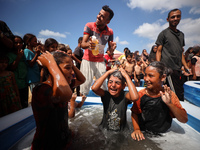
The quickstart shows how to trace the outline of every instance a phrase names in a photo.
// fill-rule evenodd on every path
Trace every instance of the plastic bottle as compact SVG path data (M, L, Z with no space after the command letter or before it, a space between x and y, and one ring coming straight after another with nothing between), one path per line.
M95 47L96 48L92 49L92 54L95 56L99 54L99 44L98 46L99 43L97 39L96 40L96 36L93 35L92 38L92 42L95 43Z

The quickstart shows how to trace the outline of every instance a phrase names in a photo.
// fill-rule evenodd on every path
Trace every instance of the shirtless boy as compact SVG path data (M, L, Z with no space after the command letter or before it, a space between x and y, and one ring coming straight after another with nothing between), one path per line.
M142 61L141 57L136 57L136 64L134 68L134 76L135 86L138 87L140 86L140 80L144 74L144 72L142 66Z
M134 74L134 67L135 65L132 61L132 57L133 53L126 53L126 60L124 64L124 68L123 66L124 69L127 73L131 79L131 81L134 77L133 72Z

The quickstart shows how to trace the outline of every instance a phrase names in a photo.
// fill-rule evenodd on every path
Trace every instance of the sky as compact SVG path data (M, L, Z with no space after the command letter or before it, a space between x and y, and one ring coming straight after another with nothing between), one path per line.
M37 39L44 43L47 38L55 38L59 43L68 44L73 52L78 44L78 38L83 35L83 31L84 27L87 22L95 22L97 15L102 8L103 5L108 5L114 12L114 16L108 25L108 27L112 28L114 32L114 41L117 42L117 51L123 52L124 48L127 47L133 52L137 50L141 53L143 49L146 49L149 54L152 46L154 45L158 35L161 31L168 27L168 23L166 20L168 13L171 9L178 8L182 11L182 18L177 28L185 34L185 51L189 47L200 44L200 0L0 0L0 20L4 20L14 34L23 37L27 32L36 35Z

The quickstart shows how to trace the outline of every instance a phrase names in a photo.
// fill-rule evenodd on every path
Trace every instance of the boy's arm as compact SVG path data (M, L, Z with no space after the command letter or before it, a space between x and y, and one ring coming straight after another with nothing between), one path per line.
M135 140L139 140L137 141L143 140L146 138L144 136L140 129L138 122L138 118L137 114L136 114L132 112L131 117L134 130L131 135L131 137Z
M184 54L182 52L182 63L185 69L189 69L189 68L185 60Z
M134 71L134 78L135 82L138 82L138 80L136 76L136 71Z
M72 68L75 74L76 78L74 87L76 87L84 83L86 79L85 78L85 77L79 69L73 64L72 63Z
M82 96L82 100L79 104L78 102L77 108L81 108L84 103L86 99L86 96L84 95Z
M109 74L113 72L113 71L117 69L117 67L115 67L109 70L98 79L96 81L91 88L94 93L100 96L104 96L105 93L103 89L100 88L104 81L108 76Z
M72 98L70 100L70 110L68 112L68 116L69 118L73 118L75 115L75 103L77 102L75 102L77 95L73 93L72 96Z
M161 61L161 54L163 46L161 45L157 45L156 59L156 61Z
M134 101L138 100L139 96L136 88L134 84L129 76L123 68L121 68L119 69L126 80L128 87L129 91L126 95L126 99L131 100L129 101Z
M30 67L33 67L37 60L40 54L40 50L39 49L35 49L36 54L35 55L33 59L31 60L29 60L27 61Z
M63 74L57 65L57 64L54 59L53 55L47 51L46 52L42 54L42 55L38 57L39 64L42 64L43 67L47 67L52 78L52 82L53 94L52 93L53 102L56 103L68 101L71 99L72 93L71 89L68 83Z

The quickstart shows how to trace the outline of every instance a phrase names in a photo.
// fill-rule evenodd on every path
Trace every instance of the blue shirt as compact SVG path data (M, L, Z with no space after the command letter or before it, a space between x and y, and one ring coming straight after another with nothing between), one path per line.
M31 67L29 65L27 61L31 61L34 57L35 55L36 54L31 51L32 50L26 49L24 49L24 54L28 68L27 81L29 83L35 83L40 81L40 71L39 66L37 62Z

